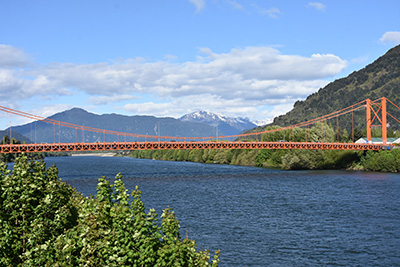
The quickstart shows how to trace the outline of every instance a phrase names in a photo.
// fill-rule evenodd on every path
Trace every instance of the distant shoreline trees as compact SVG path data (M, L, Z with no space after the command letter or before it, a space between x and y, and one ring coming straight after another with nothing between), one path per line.
M371 152L367 154L363 151L342 151L320 150L268 150L234 149L218 150L208 149L206 150L139 150L123 153L123 155L140 158L175 161L189 161L193 162L238 165L288 169L349 169L383 171L390 171L395 172L400 171L400 167L398 163L398 157L384 156L382 155L396 154L398 152L383 151L379 153L375 153ZM344 129L335 132L332 126L325 123L316 123L316 125L310 128L294 128L289 130L276 132L264 133L259 140L267 142L272 141L315 142L352 142L357 140L363 136L363 132L356 128L353 132L349 133ZM375 163L381 161L381 159L375 161L375 157L385 157L386 165ZM381 131L375 128L372 132L373 137L381 136ZM388 137L393 137L398 136L400 132L388 131ZM264 131L278 129L278 126L269 126Z

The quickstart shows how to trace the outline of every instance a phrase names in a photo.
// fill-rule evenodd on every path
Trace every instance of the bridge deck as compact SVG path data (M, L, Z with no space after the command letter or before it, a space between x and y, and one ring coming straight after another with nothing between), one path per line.
M249 142L227 141L188 142L170 142L156 141L154 142L119 142L87 143L52 143L26 144L0 145L0 153L43 152L59 152L82 151L99 151L122 150L149 150L204 149L310 149L314 150L318 149L327 150L379 150L389 148L389 145L377 144L336 143L322 143L318 142L314 143L308 142Z

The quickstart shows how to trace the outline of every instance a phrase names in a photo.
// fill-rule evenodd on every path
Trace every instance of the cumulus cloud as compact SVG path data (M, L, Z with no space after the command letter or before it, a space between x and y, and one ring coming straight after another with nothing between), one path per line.
M74 107L74 105L72 104L55 104L51 105L46 105L42 106L39 108L34 109L31 111L33 115L34 114L43 117L48 117L57 113L61 111L70 109Z
M326 78L334 76L347 67L347 62L332 54L315 54L310 56L284 55L277 49L265 46L236 48L226 53L216 53L208 48L201 48L196 61L173 63L165 61L149 62L129 59L111 63L84 64L56 63L23 70L12 68L0 69L0 96L5 97L12 91L16 99L28 99L36 96L51 97L59 97L65 95L81 94L88 98L87 102L96 105L118 104L127 111L139 114L151 114L159 116L179 116L197 109L204 109L225 114L246 117L251 112L255 112L271 107L284 112L283 108L299 99L303 99L326 84Z
M272 7L273 8L265 9L259 9L259 12L264 15L267 15L272 18L277 19L279 14L280 14L280 10L278 8Z
M17 67L24 67L30 63L30 57L23 51L12 46L8 45L0 44L0 68Z
M257 109L256 107L242 106L239 99L223 99L217 95L207 94L188 96L181 98L176 98L168 102L159 103L150 101L149 102L128 104L124 105L124 109L128 110L131 112L139 114L154 114L154 110L162 116L180 117L184 114L198 110L206 110L221 113L225 115L229 115L238 116L252 113L255 114ZM255 100L253 104L257 104Z
M196 12L200 12L205 6L205 0L188 0L193 4L194 4L196 8Z
M314 8L320 11L324 11L326 9L326 5L323 4L318 2L310 2L308 5L308 7Z
M20 79L16 76L18 75L16 71L8 69L0 69L0 95L2 99L9 94L14 91L14 94L19 92L23 86L24 82L24 79Z
M28 111L31 114L36 115L40 117L48 117L55 114L56 113L73 108L75 106L72 104L59 104L43 105L39 104L41 105L36 105L40 108L34 108ZM11 125L20 125L33 122L35 120L28 118L24 117L15 115L5 114L4 112L0 112L0 119L2 118L6 118L10 120L11 121ZM19 110L24 109L24 106L18 105L14 105L10 103L8 103L3 105L7 107ZM6 125L5 127L7 127L10 125ZM4 128L4 124L2 125Z
M107 104L115 102L123 101L127 100L131 100L136 98L138 98L133 95L124 94L122 95L104 96L93 96L89 97L89 102L90 102L96 105L100 105Z
M336 56L328 54L324 55L317 54L307 57L292 55L281 55L278 50L268 47L249 47L244 49L232 49L229 53L217 54L210 52L203 58L199 57L199 62L186 62L182 64L176 64L165 62L146 63L129 61L111 65L106 63L90 64L52 64L29 72L29 75L36 77L32 82L33 90L38 93L40 87L43 92L54 90L60 94L60 89L76 88L85 92L90 95L104 95L108 96L129 94L154 92L155 95L163 97L179 97L201 93L209 93L221 95L225 98L232 98L238 95L251 95L255 92L275 87L280 84L295 80L297 85L303 81L319 79L334 76L345 68L347 63ZM269 94L273 96L278 92L272 89Z
M400 32L398 31L391 31L384 33L382 37L380 39L381 42L386 43L391 43L400 44Z

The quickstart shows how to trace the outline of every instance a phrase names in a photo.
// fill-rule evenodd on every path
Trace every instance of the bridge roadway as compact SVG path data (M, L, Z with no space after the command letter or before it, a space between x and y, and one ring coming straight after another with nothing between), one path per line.
M0 145L0 153L43 152L59 152L82 151L101 151L124 150L156 150L199 149L305 149L340 150L378 150L391 148L390 146L381 144L367 144L345 143L301 142L251 142L229 141L200 141L186 142L164 141L153 141L151 142L130 142L76 143L48 143Z

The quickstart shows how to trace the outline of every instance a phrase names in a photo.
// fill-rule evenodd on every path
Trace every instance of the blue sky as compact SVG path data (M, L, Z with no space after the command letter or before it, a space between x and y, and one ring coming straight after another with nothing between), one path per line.
M248 117L252 120L271 119L290 110L295 101L304 99L328 83L362 68L373 61L400 42L399 0L356 0L352 1L332 0L320 1L278 0L145 0L84 0L55 1L49 0L0 0L0 105L43 116L47 116L74 107L80 107L97 114L116 113L131 115L148 115L178 117L200 109L230 116ZM25 122L1 113L0 128Z

